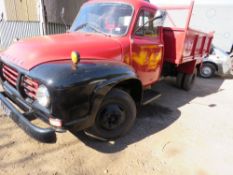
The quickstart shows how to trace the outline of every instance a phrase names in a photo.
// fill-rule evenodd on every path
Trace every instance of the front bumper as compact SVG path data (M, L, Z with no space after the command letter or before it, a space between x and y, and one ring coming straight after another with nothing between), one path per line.
M56 134L54 129L52 128L41 128L31 123L27 117L18 110L17 109L10 101L2 91L0 94L0 101L10 110L10 114L9 117L11 117L26 133L37 140L41 142L47 143L51 143L56 142Z

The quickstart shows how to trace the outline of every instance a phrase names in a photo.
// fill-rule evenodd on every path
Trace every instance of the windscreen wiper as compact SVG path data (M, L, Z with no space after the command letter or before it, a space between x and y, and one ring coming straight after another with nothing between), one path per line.
M94 25L89 23L85 23L83 24L82 24L75 29L75 31L77 31L84 28L85 27L89 27L93 30L98 33L101 33L105 35L106 36L111 37L111 35L107 34L99 29L97 29L99 28Z

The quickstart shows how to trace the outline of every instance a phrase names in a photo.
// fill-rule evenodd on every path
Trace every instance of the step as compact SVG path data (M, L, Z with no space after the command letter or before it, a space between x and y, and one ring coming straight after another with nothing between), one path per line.
M160 93L150 89L149 90L145 90L144 93L142 103L143 106L147 105L152 102L159 98L161 95Z

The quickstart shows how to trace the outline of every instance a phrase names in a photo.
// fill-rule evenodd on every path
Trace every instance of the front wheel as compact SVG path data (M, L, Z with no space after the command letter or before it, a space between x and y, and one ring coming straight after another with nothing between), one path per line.
M126 92L120 89L114 89L109 92L109 93L105 98L97 114L95 122L93 127L92 127L86 131L87 135L92 136L96 138L108 140L115 139L126 134L130 129L133 125L136 117L136 106L134 101L130 95Z

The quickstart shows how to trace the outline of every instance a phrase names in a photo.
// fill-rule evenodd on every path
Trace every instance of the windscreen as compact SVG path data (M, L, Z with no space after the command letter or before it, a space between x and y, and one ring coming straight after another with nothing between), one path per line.
M129 5L128 4L116 3L91 3L83 6L80 11L73 24L70 30L72 32L80 31L81 32L96 33L94 32L104 33L110 35L119 35L117 36L125 35L127 32L131 22L133 12L133 8ZM80 29L80 26L84 26L82 27Z

